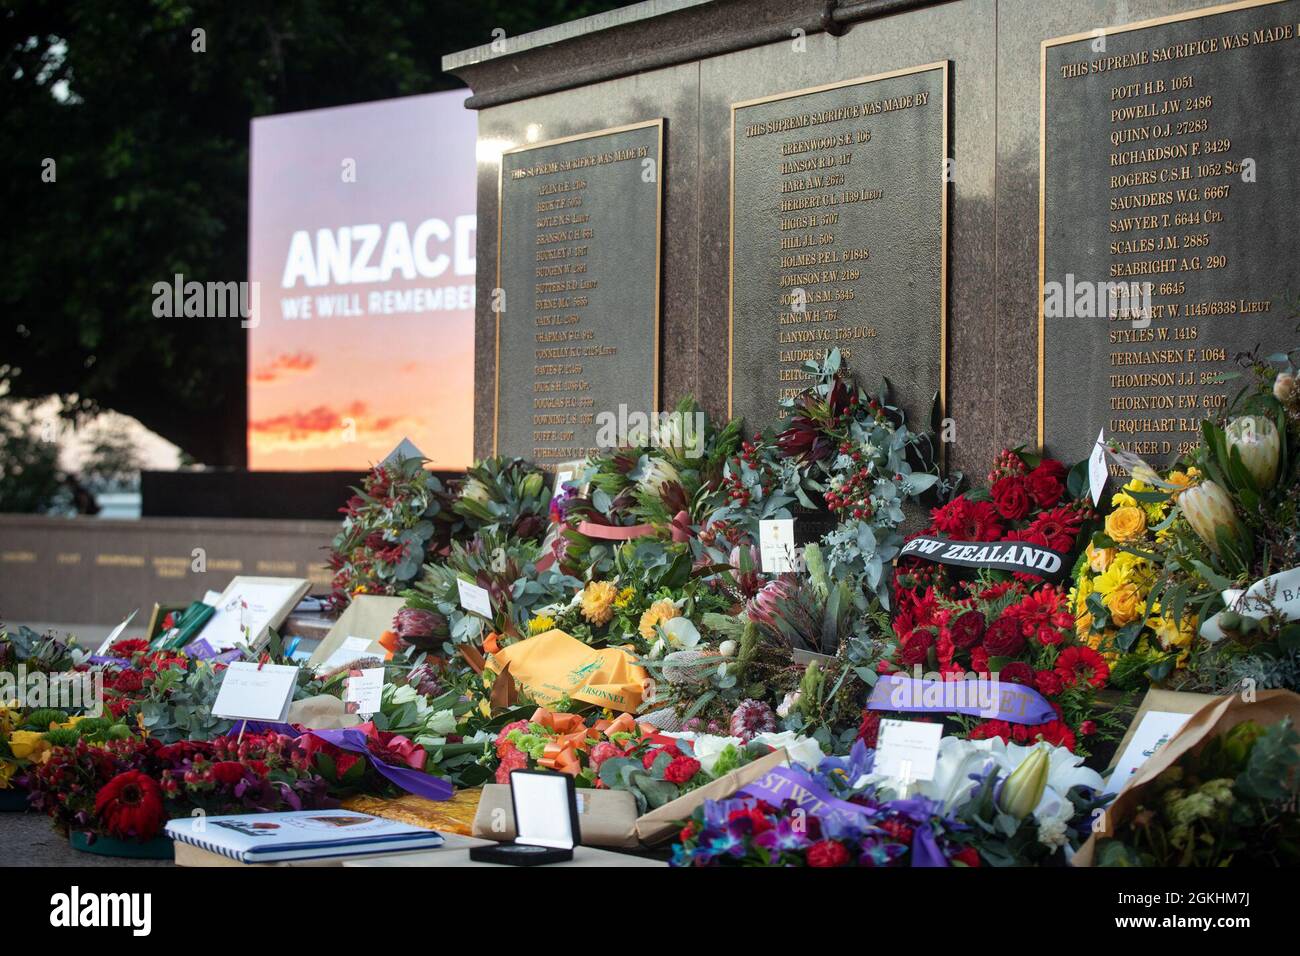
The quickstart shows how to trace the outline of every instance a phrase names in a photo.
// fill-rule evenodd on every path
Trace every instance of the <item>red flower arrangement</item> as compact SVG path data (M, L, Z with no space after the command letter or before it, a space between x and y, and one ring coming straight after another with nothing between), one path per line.
M143 842L158 836L166 819L190 815L198 808L211 815L322 808L332 806L324 780L308 769L308 755L293 738L271 732L245 734L242 740L224 737L210 742L186 741L166 746L153 739L111 740L101 745L79 740L75 746L54 748L48 761L31 769L22 782L29 791L31 808L51 815L57 829Z
M985 721L966 728L973 738L999 737L1022 744L1041 739L1076 750L1083 728L1096 732L1092 711L1095 691L1105 686L1110 672L1104 660L1091 649L1076 643L1067 589L1029 574L987 569L965 576L949 567L910 557L899 560L894 578L896 651L881 671L916 668L936 672L945 680L962 679L967 673L996 674L999 680L1031 687L1050 702L1058 719L1037 725L1016 725L1001 721ZM990 491L968 493L931 512L931 526L920 534L957 540L989 542L1021 541L1069 554L1077 548L1094 514L1086 499L1069 497L1067 468L1059 462L1009 450L1000 453L988 477ZM867 741L876 734L865 719L858 735Z

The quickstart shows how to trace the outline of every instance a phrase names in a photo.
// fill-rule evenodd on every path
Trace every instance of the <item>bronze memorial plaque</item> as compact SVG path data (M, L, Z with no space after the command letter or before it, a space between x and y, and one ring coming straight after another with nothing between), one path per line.
M775 419L778 399L795 395L811 382L803 364L837 346L863 382L872 388L888 377L895 399L912 419L927 423L936 398L943 403L946 365L946 303L948 62L940 62L734 104L732 110L730 353L729 401L732 412L757 428Z
M1042 47L1038 437L1060 458L1087 456L1099 431L1158 466L1199 443L1199 421L1223 407L1243 383L1224 379L1241 354L1258 348L1266 355L1292 344L1296 322L1288 302L1295 290L1300 182L1294 171L1300 124L1295 98L1300 85L1300 1L1265 0L1235 4L1045 41Z
M584 457L596 450L597 415L626 405L633 412L650 413L658 408L660 238L663 120L654 120L521 147L503 153L499 183L499 219L496 291L492 305L496 318L494 453L521 455L547 466Z

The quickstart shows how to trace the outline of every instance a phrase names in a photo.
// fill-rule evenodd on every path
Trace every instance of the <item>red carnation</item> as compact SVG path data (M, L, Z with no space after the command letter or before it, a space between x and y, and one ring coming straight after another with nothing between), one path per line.
M949 630L953 642L959 649L968 649L980 643L985 633L987 624L984 615L976 610L968 610L961 614L949 624Z
M625 754L617 745L609 741L602 741L594 746L588 756L588 766L593 770L598 770L601 764L611 758L621 757Z
M1032 736L1055 746L1063 747L1073 752L1076 745L1076 737L1072 730L1063 721L1055 720L1050 722L1032 727L1030 729Z
M1014 657L1024 649L1025 641L1019 620L1009 615L1005 614L987 628L982 645L990 657Z
M650 749L642 757L644 769L650 769L660 754L666 754L675 759L681 756L681 752L676 745L668 745L663 747Z
M664 778L668 783L683 784L690 780L701 768L700 762L694 758L682 755L673 759L664 770Z
M1038 670L1035 675L1035 684L1039 692L1047 696L1052 697L1060 694L1063 689L1063 685L1060 676L1053 670Z
M496 771L495 779L498 784L506 785L510 783L510 771L527 769L528 757L524 752L512 746L506 753L501 756L501 761Z
M999 738L1008 743L1012 736L1012 728L1008 722L1001 720L990 720L979 724L972 728L968 735L970 740L977 740Z
M832 840L822 840L809 847L807 851L807 862L810 867L839 867L847 865L850 859L850 855L847 849L841 844Z
M960 851L952 855L951 859L968 867L977 867L981 866L980 858L977 850L973 847L967 846Z
M107 834L120 839L148 840L158 835L164 821L163 795L159 784L146 774L138 771L125 771L112 779L100 791L95 800L95 813Z
M1026 480L1018 476L1005 476L992 485L990 492L993 503L997 511L1003 518L1014 521L1021 520L1027 516L1031 507L1030 495L1026 485Z
M1064 686L1071 687L1081 680L1086 682L1097 688L1103 687L1109 678L1109 668L1104 659L1098 652L1088 646L1073 646L1063 650L1057 660L1055 669Z

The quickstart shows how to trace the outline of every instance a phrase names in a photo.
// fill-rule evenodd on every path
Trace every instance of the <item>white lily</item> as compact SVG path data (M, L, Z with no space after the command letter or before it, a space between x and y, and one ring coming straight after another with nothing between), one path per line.
M792 731L766 732L755 735L753 740L774 749L784 748L791 761L807 769L815 769L825 756L820 745L815 739L799 735Z

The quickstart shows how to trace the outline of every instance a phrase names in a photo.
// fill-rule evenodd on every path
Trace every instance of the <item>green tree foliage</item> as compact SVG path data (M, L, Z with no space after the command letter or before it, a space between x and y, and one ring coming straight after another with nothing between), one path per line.
M461 82L439 70L442 54L490 42L497 27L511 36L621 5L611 2L546 0L310 0L249 4L218 0L69 0L59 3L13 0L0 13L0 55L5 56L0 121L6 135L0 161L4 229L0 231L0 255L7 272L0 286L0 381L16 399L61 395L69 415L107 407L135 417L198 461L214 464L244 463L246 342L238 321L154 318L152 285L179 273L204 282L246 278L248 131L251 117L455 88Z

